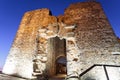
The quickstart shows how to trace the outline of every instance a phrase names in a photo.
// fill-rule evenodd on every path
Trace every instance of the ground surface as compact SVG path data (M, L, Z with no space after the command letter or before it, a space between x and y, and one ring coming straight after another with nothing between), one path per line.
M0 73L0 80L28 80L26 79L20 78L12 76L11 76L4 74ZM49 79L50 80L64 80L63 76L55 76Z
M64 75L58 75L51 78L48 80L65 80L65 76L67 75L62 74Z
M20 78L7 75L3 74L0 73L0 80L27 80L25 79Z

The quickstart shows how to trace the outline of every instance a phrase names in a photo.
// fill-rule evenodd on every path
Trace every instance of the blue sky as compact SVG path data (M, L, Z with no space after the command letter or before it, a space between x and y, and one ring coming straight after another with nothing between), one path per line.
M43 8L49 8L52 12L52 14L56 16L60 14L62 14L64 13L64 9L68 7L69 5L70 4L76 2L87 1L85 0L0 0L0 66L1 68L4 64L6 58L9 52L11 46L15 37L17 31L21 20L24 13L27 11ZM110 22L115 33L117 37L120 37L120 8L119 10L120 6L120 0L96 0L99 1L102 5L104 10Z

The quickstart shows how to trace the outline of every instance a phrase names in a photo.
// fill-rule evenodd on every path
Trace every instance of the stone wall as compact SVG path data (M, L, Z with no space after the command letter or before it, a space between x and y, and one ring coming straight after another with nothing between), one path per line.
M120 39L118 39L118 42L120 42Z
M80 64L78 73L80 74L81 73L89 67L93 65L94 64L107 64L120 65L119 57L120 57L119 55L113 55L114 53L116 54L120 54L120 44L118 42L116 37L108 20L104 12L100 3L94 2L84 2L80 3L72 4L65 10L64 15L58 16L60 23L61 21L67 24L76 24L77 26L75 30L74 30L76 41L78 47L80 52L79 51L80 56L80 60L79 64Z

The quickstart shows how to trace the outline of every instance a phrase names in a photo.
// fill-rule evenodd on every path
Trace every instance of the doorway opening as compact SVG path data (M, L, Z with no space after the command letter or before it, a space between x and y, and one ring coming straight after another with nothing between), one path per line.
M49 38L48 41L48 52L47 56L49 60L48 59L47 66L48 73L52 78L52 76L63 75L63 74L66 75L67 73L66 62L67 64L66 57L66 39L61 39L58 37L52 37L54 38Z

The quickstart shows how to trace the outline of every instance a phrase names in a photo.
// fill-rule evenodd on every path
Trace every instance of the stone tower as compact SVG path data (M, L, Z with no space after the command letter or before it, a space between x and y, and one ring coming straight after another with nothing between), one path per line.
M40 9L28 12L26 12L22 19L21 23L14 41L10 51L3 69L3 73L32 79L32 78L36 78L36 75L41 77L45 77L46 75L49 77L54 76L58 73L66 73L67 75L67 79L74 78L77 80L79 79L84 80L88 80L92 79L97 80L116 80L120 79L120 45L116 37L106 16L105 15L100 3L96 2L81 2L79 3L72 4L65 10L64 14L57 17L51 15L50 11L47 9ZM65 66L66 68L68 70L65 70ZM64 69L63 71L61 70Z

